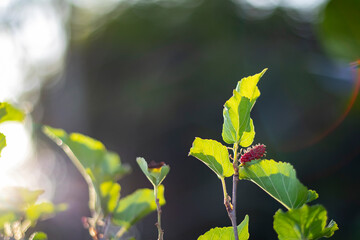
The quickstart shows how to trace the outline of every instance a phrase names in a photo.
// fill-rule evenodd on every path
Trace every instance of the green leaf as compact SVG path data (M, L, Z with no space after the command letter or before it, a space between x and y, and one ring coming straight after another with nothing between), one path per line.
M17 221L24 220L30 222L32 226L35 226L36 222L43 219L51 217L56 213L60 211L64 211L66 208L64 204L54 205L49 202L45 202L37 204L38 197L43 193L43 190L37 190L33 191L22 187L9 187L2 190L0 197L0 230L3 229L5 223L11 223Z
M197 158L201 161L205 163L208 167L216 173L219 178L229 177L234 174L234 170L229 158L229 154L227 148L220 143L214 140L207 139L195 138L191 149L190 150L189 155L193 156Z
M121 199L119 203L118 208L114 211L112 220L114 224L125 227L127 230L134 224L142 218L157 208L155 200L154 191L151 189L140 189L122 199ZM160 184L159 188L158 195L160 205L165 205L164 190L164 186Z
M271 196L278 201L288 209L298 208L306 203L316 199L318 196L316 192L312 190L308 190L296 177L296 172L290 163L276 162L273 160L254 160L239 168L239 179L242 180L244 179L249 180L255 183Z
M65 211L67 207L66 206L65 204L54 205L53 203L49 202L43 202L41 203L32 205L28 207L25 211L26 219L28 219L32 224L34 226L38 220L43 220L52 217L57 213L63 211Z
M2 123L8 121L23 121L25 117L25 114L20 110L16 108L12 105L6 102L2 102L4 103L0 103L0 123Z
M1 152L4 147L6 147L6 139L4 134L0 133L0 158L1 156Z
M253 125L253 121L250 117L250 129L249 131L245 131L242 136L240 140L240 146L244 147L248 147L253 143L255 135L254 124Z
M4 209L13 211L17 212L21 212L23 211L28 207L32 205L36 202L38 198L44 191L42 190L30 190L26 188L22 187L8 187L3 189L1 194L0 195L0 209Z
M102 182L100 185L100 194L102 201L102 206L106 211L104 212L113 212L117 206L120 195L121 186L117 183L112 181L105 181L107 182Z
M76 133L67 134L64 130L51 128L47 126L44 126L43 130L45 134L55 141L58 145L62 147L65 152L73 162L88 183L90 196L89 205L90 209L98 211L102 211L105 215L109 214L115 209L120 196L120 185L115 182L126 174L130 172L130 167L121 163L120 157L115 153L107 150L103 144L99 141L84 135Z
M326 210L323 206L319 205L309 206L304 204L301 208L297 209L292 209L287 212L284 212L280 209L275 213L274 218L274 228L278 235L279 240L301 240L305 239L310 240L315 240L323 237L330 238L338 228L337 224L332 219L326 227L326 224L328 219Z
M14 212L6 210L0 210L0 230L4 229L4 225L7 223L11 223L17 220L17 216Z
M267 69L264 69L261 73L251 76L244 78L238 82L236 89L233 90L233 96L225 103L223 113L224 120L222 134L223 139L226 143L231 144L237 143L241 142L244 132L251 132L250 125L250 113L252 108L260 94L257 84L260 79ZM250 139L248 135L244 136L247 140L243 140L245 145L249 144Z
M170 167L167 165L163 165L158 168L149 168L147 163L145 159L140 157L138 157L137 160L137 162L142 171L152 184L156 187L160 185L170 171Z
M46 234L42 232L36 232L30 236L29 240L46 240L48 239Z
M210 230L204 234L199 237L198 240L225 240L234 240L234 234L233 227L225 227L221 228L214 228ZM239 224L237 228L238 232L239 240L245 240L249 239L248 224L249 218L247 214L241 224Z

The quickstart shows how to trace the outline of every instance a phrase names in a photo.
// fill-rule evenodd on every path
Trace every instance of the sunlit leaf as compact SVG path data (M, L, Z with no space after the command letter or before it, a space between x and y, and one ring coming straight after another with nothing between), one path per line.
M11 223L17 220L17 216L13 211L5 210L0 210L0 230L2 230L3 229L5 224L7 223Z
M1 153L2 149L6 146L6 139L4 134L0 133L0 155L1 157Z
M156 209L156 204L154 194L154 190L150 189L140 189L122 199L121 199L119 203L118 208L114 211L112 220L114 224L125 227L127 229L128 229L139 220L148 214ZM160 205L165 205L164 190L163 184L159 186L158 196Z
M2 189L0 196L0 209L5 209L15 211L23 211L28 207L32 205L36 202L38 198L44 191L42 190L30 190L26 188L22 187L9 187Z
M296 209L292 209L284 213L280 208L274 216L274 228L278 235L279 240L301 240L305 239L310 240L315 240L323 237L330 238L338 228L337 224L332 220L326 226L328 220L327 213L326 209L321 205L317 205L313 206L304 205L300 208Z
M230 144L239 143L245 131L246 132L251 132L250 125L250 113L252 108L260 94L257 84L260 79L267 69L264 69L261 73L251 76L244 78L238 82L236 89L233 90L233 96L225 103L223 113L224 120L222 134L223 139L226 143ZM248 140L243 140L246 146L250 140L248 135L244 137Z
M28 221L34 227L38 220L42 220L51 217L58 212L63 211L67 208L64 204L55 205L49 202L36 203L39 197L44 191L42 190L37 190L33 191L22 187L9 187L2 190L0 196L0 229L3 229L5 223L11 223L17 221Z
M249 180L255 183L271 196L278 201L288 209L299 208L304 204L313 200L318 197L317 193L313 190L309 190L297 179L295 171L291 164L282 162L276 162L273 160L254 160L247 163L243 166L239 168L239 179L244 179Z
M36 232L30 236L29 240L46 240L48 239L46 234L42 232Z
M53 203L49 202L43 202L38 204L34 204L28 207L25 211L26 219L27 219L31 221L32 225L35 225L38 220L41 220L46 219L52 217L57 213L66 210L66 205L62 204L58 205L54 205Z
M106 212L113 212L115 209L118 203L120 197L120 193L121 187L118 183L111 181L105 181L107 182L102 182L100 185L100 193L102 201L101 203L103 209L106 209Z
M234 240L234 234L233 227L224 227L222 228L214 228L210 230L204 234L199 237L198 240ZM238 232L239 240L245 240L249 239L248 224L249 218L247 214L241 224L239 224L237 228Z
M250 124L249 122L250 128L250 130L248 131L246 130L243 134L240 140L240 146L244 147L248 147L249 146L253 143L255 135L255 131L253 121L250 117Z
M149 168L147 163L145 159L140 157L138 157L137 160L137 162L140 167L142 171L149 180L154 186L159 186L165 178L169 172L170 171L170 167L167 165L163 165L157 168Z
M116 153L108 151L103 144L99 141L84 135L76 133L67 134L63 129L56 129L48 127L44 127L43 130L45 134L55 141L58 145L62 147L74 164L83 175L89 186L89 192L90 196L89 205L92 210L98 209L99 205L105 215L111 213L115 208L121 193L116 193L117 190L120 190L120 185L115 182L130 171L130 167L121 163L119 156ZM96 201L100 198L100 202Z
M223 125L222 134L223 139L226 143L231 144L235 143L239 141L241 136L239 136L240 121L239 117L240 113L239 114L240 105L241 103L242 108L240 109L245 110L249 107L250 107L250 103L249 99L241 97L240 93L239 93L235 90L233 90L233 96L225 103L223 113L224 121ZM250 114L248 113L245 117L250 117ZM243 126L246 126L247 123L244 123Z
M122 164L119 156L116 152L107 151L105 155L105 159L101 163L101 171L103 175L107 176L111 176L112 179L116 179L116 180L120 179L127 174L130 173L131 169L129 165L125 164Z
M234 174L233 166L229 158L229 154L227 148L220 143L214 140L207 139L195 138L191 149L190 150L189 155L193 156L197 158L204 163L212 170L217 174L219 178L229 177Z
M6 121L23 121L25 117L25 115L23 112L12 105L6 102L2 102L1 104L0 102L0 123L2 123Z

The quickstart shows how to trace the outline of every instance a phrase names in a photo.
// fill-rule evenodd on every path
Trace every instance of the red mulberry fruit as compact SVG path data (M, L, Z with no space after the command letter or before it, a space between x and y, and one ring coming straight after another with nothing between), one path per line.
M242 155L240 159L240 163L244 163L249 162L253 160L262 158L266 153L266 146L263 144L257 144L252 147L248 148L247 149Z

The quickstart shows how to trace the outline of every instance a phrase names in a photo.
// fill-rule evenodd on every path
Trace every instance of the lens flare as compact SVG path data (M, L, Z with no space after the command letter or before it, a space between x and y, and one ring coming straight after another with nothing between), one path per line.
M354 69L354 83L351 94L345 109L341 115L325 130L312 138L305 141L301 144L300 143L288 145L284 145L282 148L282 151L287 152L291 152L298 151L305 148L309 147L319 142L330 134L341 125L341 124L346 118L350 112L354 105L360 90L360 60L357 61L351 64L352 66L357 68L358 69Z

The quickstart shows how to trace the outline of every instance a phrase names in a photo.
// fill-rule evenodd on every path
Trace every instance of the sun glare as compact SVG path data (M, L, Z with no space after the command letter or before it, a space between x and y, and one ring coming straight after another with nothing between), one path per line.
M42 83L50 78L49 77L61 71L67 45L67 37L65 23L67 8L60 8L56 1L34 1L12 0L1 0L0 5L0 64L1 68L0 75L0 102L8 101L12 103L20 101L30 109L35 104ZM31 135L31 119L27 119L25 123L7 122L0 124L0 132L6 136L7 146L2 150L0 160L0 189L10 186L20 186L32 189L41 188L51 193L52 187L45 174L39 165Z
M1 189L7 186L15 186L22 185L27 182L26 175L19 175L15 173L24 163L27 159L33 155L30 134L22 123L12 122L8 122L0 125L0 130L6 137L7 146L5 147L1 153L0 164L0 189Z

